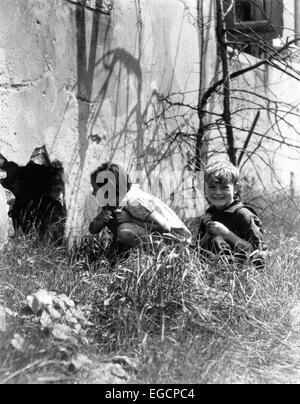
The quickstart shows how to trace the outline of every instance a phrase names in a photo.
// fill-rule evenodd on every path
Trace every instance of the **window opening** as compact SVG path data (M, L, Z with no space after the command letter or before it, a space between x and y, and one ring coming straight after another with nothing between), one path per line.
M263 0L250 1L242 0L237 0L235 4L235 23L245 22L245 23L261 21L267 21L267 15L266 2Z

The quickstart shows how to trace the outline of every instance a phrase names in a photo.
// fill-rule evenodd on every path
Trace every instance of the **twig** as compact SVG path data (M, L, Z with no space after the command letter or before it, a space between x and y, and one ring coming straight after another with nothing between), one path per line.
M250 130L245 142L243 149L240 154L239 158L238 159L238 165L239 167L244 156L245 152L246 151L252 136L256 126L259 118L260 116L260 111L258 111L256 115Z
M78 7L84 8L91 11L96 12L107 15L111 15L112 6L111 6L107 9L106 9L102 7L97 7L97 5L96 4L95 8L89 6L85 4L83 3L85 2L78 2L71 0L65 0L69 3Z
M13 379L24 372L25 372L43 363L41 360L38 360L27 366L19 370L12 374L2 381L0 381L0 384L3 385L7 383L11 380Z
M45 367L46 365L61 364L62 364L62 362L56 361L46 361L38 360L34 362L19 370L12 374L2 381L0 381L0 385L2 385L6 384L11 380L23 373L26 372L31 369L38 366L39 367Z

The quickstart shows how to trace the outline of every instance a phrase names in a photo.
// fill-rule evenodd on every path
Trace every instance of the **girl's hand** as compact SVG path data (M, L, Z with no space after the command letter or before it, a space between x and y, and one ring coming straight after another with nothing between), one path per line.
M117 221L119 225L126 223L131 223L133 222L133 218L127 211L118 209L115 212L115 214Z
M106 209L98 214L90 224L89 229L89 230L91 234L97 234L101 232L109 223L113 218L112 214L108 211Z
M107 211L102 211L95 217L94 221L97 222L101 222L105 224L108 224L113 218L111 212Z
M219 222L212 221L208 223L207 228L209 232L216 236L218 236L222 237L226 239L228 236L230 232L230 231L226 226Z

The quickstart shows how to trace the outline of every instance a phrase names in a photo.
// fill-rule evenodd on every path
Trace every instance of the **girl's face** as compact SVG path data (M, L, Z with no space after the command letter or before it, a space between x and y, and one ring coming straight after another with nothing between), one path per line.
M215 206L218 210L222 210L229 206L234 200L235 191L235 187L233 183L224 184L220 184L214 181L209 181L211 182L205 183L205 190L206 196L210 204Z
M96 198L101 207L106 207L110 210L114 210L118 208L118 196L116 192L116 187L112 184L110 182L98 183L92 180L91 182L93 190L93 191L92 195ZM100 195L98 192L101 190Z

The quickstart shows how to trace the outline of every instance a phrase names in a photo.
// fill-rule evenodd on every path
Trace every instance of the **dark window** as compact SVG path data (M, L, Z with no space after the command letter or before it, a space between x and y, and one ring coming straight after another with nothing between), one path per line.
M267 21L268 19L267 15L266 2L263 0L254 0L250 1L244 0L236 0L235 5L235 23L244 22Z
M243 21L252 21L254 18L252 13L251 6L250 2L246 1L237 1L235 7L235 14L236 20Z
M283 0L235 0L233 6L226 16L226 22L228 31L229 41L244 52L251 54L255 56L264 57L264 44L267 44L268 50L272 44L274 39L282 36L283 28ZM224 0L224 6L225 12L232 4L232 0Z

